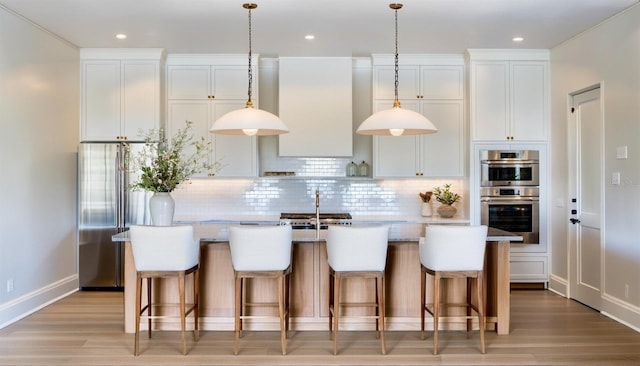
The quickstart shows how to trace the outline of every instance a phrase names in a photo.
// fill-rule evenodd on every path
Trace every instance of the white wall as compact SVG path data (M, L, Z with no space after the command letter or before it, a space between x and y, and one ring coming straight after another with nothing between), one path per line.
M570 277L567 261L568 200L567 173L567 105L568 95L583 88L598 84L602 84L605 129L604 142L604 200L605 204L602 301L602 311L636 328L640 328L640 117L640 5L637 5L592 29L552 49L551 56L552 120L551 154L552 174L551 196L554 203L560 200L566 203L564 208L552 204L551 219L552 247L551 288L566 294ZM625 160L616 159L617 146L628 146L629 159ZM619 187L611 185L611 172L621 172L622 183ZM629 284L629 297L625 296L624 284Z
M34 311L55 299L77 289L77 252L75 223L76 189L76 159L79 118L79 52L75 47L45 32L0 6L0 121L2 130L0 148L1 163L0 203L0 328ZM13 280L13 291L7 292L8 280Z

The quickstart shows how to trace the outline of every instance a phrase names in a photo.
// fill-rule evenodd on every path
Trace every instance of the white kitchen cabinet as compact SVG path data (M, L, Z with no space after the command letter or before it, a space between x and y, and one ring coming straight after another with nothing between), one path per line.
M228 65L169 65L167 68L167 88L168 99L173 100L178 99L187 100L210 99L243 99L246 101L248 97L248 70L247 66ZM255 78L251 89L255 92L257 78ZM252 66L252 74L256 68ZM247 60L245 56L245 65Z
M410 136L373 136L373 176L377 178L434 177L464 177L465 145L464 91L464 59L458 56L403 55L399 60L406 60L398 67L399 88L398 93L402 108L414 110L424 115L431 120L438 129L437 133L433 134ZM391 108L395 97L395 75L392 55L373 55L373 112Z
M463 144L464 138L464 108L462 100L440 101L428 100L430 101L401 101L402 107L417 111L428 117L438 127L438 132L434 134L406 136L374 136L374 167L373 172L375 177L379 178L386 177L459 177L464 175L464 154L466 150ZM376 111L391 108L393 103L385 102L377 102Z
M177 129L184 128L187 120L193 122L193 132L195 140L202 138L212 143L212 154L209 159L211 163L218 161L221 167L220 171L213 173L203 173L197 177L215 176L220 177L257 177L257 136L211 134L209 130L215 120L230 111L244 107L246 101L230 101L218 100L214 101L204 100L169 100L168 105L168 120L167 127L169 136L173 135ZM187 150L186 154L193 153Z
M167 111L169 133L185 126L185 120L194 122L194 136L198 138L203 137L212 143L212 151L211 162L219 161L222 169L214 174L203 174L198 177L212 176L219 177L256 177L258 173L258 157L257 146L258 138L254 136L211 134L209 130L214 121L226 113L236 109L244 108L248 97L248 61L246 55L199 55L175 54L167 56L167 96L168 100ZM256 109L258 105L258 81L257 69L258 55L252 57L252 100Z
M470 122L473 141L537 141L546 141L548 137L549 111L549 87L548 52L524 52L510 51L503 54L495 50L486 51L478 50L470 50Z
M510 259L510 282L527 283L548 283L548 257L545 255L538 255L520 256L511 254Z
M141 132L151 129L158 129L161 125L161 74L162 50L153 49L149 50L95 49L81 49L81 141L97 141L142 140Z
M399 79L398 98L402 100L421 99L430 99L434 100L447 99L463 99L464 87L464 65L430 65L426 66L408 65L399 66L398 79ZM395 77L394 66L388 66L376 66L374 69L374 84L373 88L375 100L391 100L395 99Z

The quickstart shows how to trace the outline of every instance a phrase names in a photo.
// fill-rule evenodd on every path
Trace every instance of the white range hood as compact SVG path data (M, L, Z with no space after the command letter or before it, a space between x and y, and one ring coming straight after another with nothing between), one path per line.
M284 57L279 59L279 116L289 128L290 133L278 136L279 142L279 157L349 157L353 156L352 75L352 57L320 57L316 58L300 57Z

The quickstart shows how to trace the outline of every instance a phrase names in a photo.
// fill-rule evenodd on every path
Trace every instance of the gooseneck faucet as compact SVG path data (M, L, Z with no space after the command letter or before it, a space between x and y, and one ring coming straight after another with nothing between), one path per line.
M321 227L320 220L320 208L319 210L320 204L320 200L319 189L316 189L315 194L315 204L316 224L316 240L319 240L320 232L320 225Z

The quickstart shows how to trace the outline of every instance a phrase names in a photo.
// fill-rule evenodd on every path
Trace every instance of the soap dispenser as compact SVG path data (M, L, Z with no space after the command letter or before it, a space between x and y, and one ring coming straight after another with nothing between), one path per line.
M346 176L351 177L353 177L357 175L358 167L353 161L348 164L347 163L346 172Z
M363 160L358 166L358 175L362 177L368 177L369 175L369 165Z

